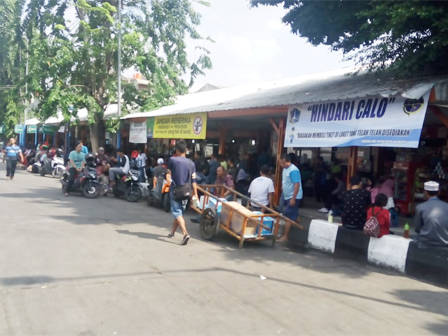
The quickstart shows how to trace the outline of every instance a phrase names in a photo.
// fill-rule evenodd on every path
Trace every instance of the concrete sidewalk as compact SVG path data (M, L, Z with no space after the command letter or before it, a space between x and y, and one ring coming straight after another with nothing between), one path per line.
M304 199L304 205L300 209L300 217L304 217L313 219L317 219L328 220L328 214L318 212L323 206L322 202L317 202L313 197L308 197ZM410 234L414 233L413 217L399 216L399 228L391 228L391 230L397 235L403 236L404 232L404 227L406 223L410 225ZM342 223L341 217L335 215L334 222L338 223Z

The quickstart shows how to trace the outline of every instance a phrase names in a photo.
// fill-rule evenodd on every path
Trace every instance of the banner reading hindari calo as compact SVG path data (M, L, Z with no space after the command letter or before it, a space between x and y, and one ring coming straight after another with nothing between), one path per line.
M419 99L409 99L399 96L386 98L382 97L366 98L344 101L293 105L289 107L288 117L285 136L285 147L336 147L359 146L398 147L418 148L422 128L427 108L430 90L424 96Z

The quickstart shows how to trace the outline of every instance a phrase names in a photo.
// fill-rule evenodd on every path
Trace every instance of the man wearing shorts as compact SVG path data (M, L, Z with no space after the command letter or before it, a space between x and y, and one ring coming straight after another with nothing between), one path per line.
M279 163L283 169L282 176L282 183L283 193L285 201L285 205L283 215L288 218L295 222L297 220L299 213L299 208L303 195L300 171L291 161L291 157L286 154L282 154ZM286 222L283 236L277 241L280 242L287 242L291 226L291 222Z
M180 226L183 234L183 239L180 245L187 245L190 237L187 231L184 217L184 213L187 201L176 201L174 198L173 191L176 186L179 186L191 184L193 191L193 197L197 197L196 171L194 163L190 159L186 158L187 145L184 139L176 142L176 156L171 157L168 164L168 168L171 172L172 183L170 187L170 193L171 211L175 219L174 220L172 230L167 237L173 238L178 227Z

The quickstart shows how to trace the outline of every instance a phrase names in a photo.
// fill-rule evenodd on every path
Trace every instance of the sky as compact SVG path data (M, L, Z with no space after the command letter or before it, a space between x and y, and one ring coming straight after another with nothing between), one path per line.
M195 45L206 46L211 52L210 56L213 64L213 70L207 70L205 76L198 77L192 91L199 88L208 83L228 87L292 77L346 67L353 66L353 62L343 60L343 53L331 51L328 46L313 47L306 39L292 33L289 27L281 22L282 18L286 12L282 7L262 6L255 8L250 8L248 0L209 0L211 7L206 7L197 3L194 4L195 9L202 14L202 21L198 30L204 37L210 36L216 43L187 41L188 52L192 60L199 55L195 49Z
M204 37L210 36L215 42L201 41L187 39L187 52L191 63L201 54L195 47L200 46L205 47L211 52L210 56L213 64L213 70L206 70L206 74L197 78L191 92L195 92L207 83L220 86L228 87L293 77L313 73L353 66L353 62L343 60L343 53L333 51L327 46L313 47L306 39L292 33L289 27L281 22L286 12L283 8L271 6L260 6L256 8L250 8L248 0L208 0L212 6L207 7L191 0L195 9L202 15L201 24L198 28L199 33ZM130 77L137 71L132 69L124 69L123 74ZM70 8L68 19L73 20L75 16L74 9ZM185 75L185 81L189 83L189 78Z

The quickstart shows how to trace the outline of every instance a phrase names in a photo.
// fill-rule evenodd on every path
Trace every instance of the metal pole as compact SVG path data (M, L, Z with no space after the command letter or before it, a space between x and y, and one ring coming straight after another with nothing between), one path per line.
M121 16L121 0L118 0L118 66L117 70L118 74L118 95L117 99L118 109L118 117L120 120L121 114L121 37L122 39L121 24L122 19ZM120 126L117 133L117 148L121 147L121 124Z
M28 45L28 41L25 36L26 42L26 62L25 77L26 75L25 84L25 102L23 130L22 131L22 138L20 144L22 146L26 145L26 135L27 137L26 130L26 123L28 116L28 109L30 105L28 98L28 86L27 82L28 78L27 78L29 70L29 58Z

